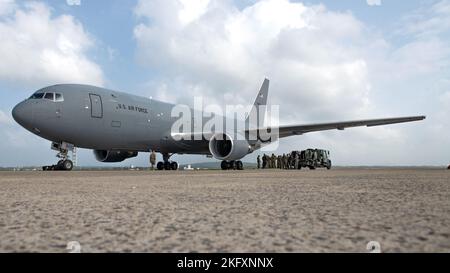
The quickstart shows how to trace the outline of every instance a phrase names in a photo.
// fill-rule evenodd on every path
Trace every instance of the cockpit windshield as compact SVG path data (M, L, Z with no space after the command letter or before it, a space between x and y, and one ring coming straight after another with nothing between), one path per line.
M53 101L54 99L54 93L46 93L44 97L45 99Z
M64 101L64 99L62 95L63 94L57 93L55 93L55 101L58 102Z
M41 99L43 98L45 93L37 93L33 94L30 98L31 99Z
M55 102L60 102L64 101L63 95L61 93L47 92L46 93L42 92L38 92L34 94L28 99L44 99L49 100Z

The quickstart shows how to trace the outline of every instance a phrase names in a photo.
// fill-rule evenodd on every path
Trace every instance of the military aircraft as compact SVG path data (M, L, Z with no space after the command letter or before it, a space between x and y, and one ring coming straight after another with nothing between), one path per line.
M121 162L129 158L136 157L138 153L154 151L162 154L164 160L156 165L158 170L178 170L178 163L169 159L174 154L196 154L205 155L221 160L221 169L243 169L242 158L256 150L281 138L313 132L336 129L343 130L348 127L367 126L366 127L423 120L426 116L417 116L323 123L264 127L264 116L258 115L262 107L266 106L270 80L265 79L250 113L257 113L258 118L257 126L252 128L248 126L244 129L204 131L194 127L186 132L173 132L173 126L180 118L173 116L172 111L175 105L147 98L88 85L74 84L63 84L46 87L37 91L27 99L15 106L12 112L13 118L23 127L36 135L52 142L51 147L58 152L59 161L56 165L44 167L44 170L72 170L73 164L68 154L75 147L92 149L97 160L101 162ZM260 132L267 132L271 138L260 138ZM249 114L245 122L249 123L249 117L254 114ZM203 125L207 120L202 118Z

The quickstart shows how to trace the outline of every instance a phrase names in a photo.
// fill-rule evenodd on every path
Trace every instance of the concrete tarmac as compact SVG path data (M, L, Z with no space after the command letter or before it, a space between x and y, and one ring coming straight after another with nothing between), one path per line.
M382 252L450 252L450 171L419 169L337 169L333 170L300 171L258 170L240 171L182 171L172 172L140 171L0 172L0 252L67 252L67 242L79 241L82 252L367 252L366 246L369 241L379 241Z

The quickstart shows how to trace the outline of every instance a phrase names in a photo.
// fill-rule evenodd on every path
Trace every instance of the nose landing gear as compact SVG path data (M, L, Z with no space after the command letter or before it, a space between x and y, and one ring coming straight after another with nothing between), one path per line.
M48 166L43 166L42 169L44 171L70 171L72 170L74 166L73 162L69 159L68 153L70 149L70 151L74 151L74 147L72 144L64 143L57 143L53 142L51 148L54 150L60 151L59 152L56 156L60 159L56 165Z

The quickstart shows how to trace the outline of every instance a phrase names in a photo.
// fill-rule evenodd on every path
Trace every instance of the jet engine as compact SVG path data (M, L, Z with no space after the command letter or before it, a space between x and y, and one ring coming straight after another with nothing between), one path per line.
M97 160L101 162L105 162L109 163L114 162L121 162L129 158L136 157L139 153L135 151L130 151L110 150L94 150L94 154Z
M251 147L247 141L243 139L242 140L238 139L234 139L229 135L224 133L220 133L212 136L209 142L209 148L210 152L216 159L229 161L241 159L252 151Z

